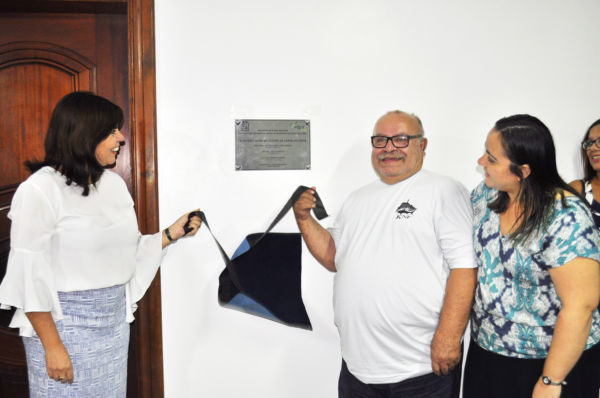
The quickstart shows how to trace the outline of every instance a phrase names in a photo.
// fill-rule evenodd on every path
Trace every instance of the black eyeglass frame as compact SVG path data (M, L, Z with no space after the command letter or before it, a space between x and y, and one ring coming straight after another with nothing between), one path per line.
M409 146L411 139L422 138L424 134L412 135L401 134L390 137L379 135L371 136L371 143L374 148L381 149L386 147L388 142L391 141L393 147L398 148L405 148ZM399 137L406 138L406 145L403 146L399 146L394 143L394 139L399 138ZM376 146L374 142L376 138L377 139L381 139L386 138L385 144L382 146Z
M597 138L593 140L587 139L589 140L584 140L581 144L582 148L586 151L590 149L593 145L595 145L600 148L600 137ZM387 141L386 144L387 146Z

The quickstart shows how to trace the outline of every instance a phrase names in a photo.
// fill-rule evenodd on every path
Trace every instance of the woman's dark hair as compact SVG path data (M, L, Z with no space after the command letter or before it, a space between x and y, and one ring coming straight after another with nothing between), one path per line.
M590 181L597 173L592 167L587 156L586 150L583 149L583 147L580 147L581 158L584 171L584 181ZM592 129L600 124L600 119L598 119L588 128L583 138L582 143L587 140Z
M100 178L104 170L97 160L95 154L96 147L102 141L115 129L122 127L124 118L122 109L118 106L106 99L89 92L73 92L63 97L55 107L51 117L45 139L45 157L43 161L26 161L25 165L30 171L34 172L44 166L51 166L63 174L66 178L67 185L74 183L83 188L82 196L87 196L89 192L89 184L94 185Z
M525 242L536 230L545 228L553 215L553 203L559 193L563 207L567 205L563 191L567 191L580 198L579 193L565 182L560 176L557 170L555 148L550 131L540 120L532 116L524 114L511 116L497 120L494 129L500 133L502 145L507 157L511 161L510 171L520 179L520 185L517 198L524 211L517 221L518 228L510 235L515 242ZM497 213L503 213L509 206L509 197L507 193L500 191L497 198L489 204L489 208ZM529 164L530 174L524 179L520 166Z

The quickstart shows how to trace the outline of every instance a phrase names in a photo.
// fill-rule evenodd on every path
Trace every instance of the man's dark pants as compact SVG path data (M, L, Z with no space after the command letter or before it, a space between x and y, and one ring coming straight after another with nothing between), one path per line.
M345 361L342 361L342 366L338 386L338 390L339 398L458 398L460 390L461 370L460 365L453 369L448 375L442 376L438 376L432 373L405 380L397 383L383 384L365 384L359 380L349 372Z

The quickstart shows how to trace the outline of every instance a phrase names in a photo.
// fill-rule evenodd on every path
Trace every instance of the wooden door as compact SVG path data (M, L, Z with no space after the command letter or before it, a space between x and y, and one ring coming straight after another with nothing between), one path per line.
M43 159L43 140L52 109L61 97L70 92L80 90L92 91L109 99L123 108L125 116L124 132L127 143L115 169L124 179L135 200L142 232L154 232L157 228L154 145L155 130L142 131L140 127L154 126L154 113L148 114L148 106L154 104L153 72L149 77L137 62L141 56L139 42L144 36L139 29L144 20L140 5L153 6L152 1L136 0L129 3L123 0L111 2L104 1L90 2L65 1L43 2L8 2L0 7L0 279L4 275L8 255L10 222L6 217L15 188L29 175L22 163L29 158ZM156 282L150 292L149 305L142 302L136 315L142 318L142 322L135 322L131 335L128 397L162 397L162 354L160 350L160 326L153 325L147 319L160 319ZM12 312L0 311L0 398L28 396L26 370L22 343L15 330L7 328ZM140 360L160 360L160 367L140 363ZM146 88L153 90L147 98L139 98ZM131 51L131 39L138 41L137 51ZM141 114L141 120L131 116L130 103L136 116ZM155 215L148 220L147 213L153 211ZM152 47L150 53L153 66L154 55ZM155 346L158 337L158 359ZM149 175L151 180L139 176Z

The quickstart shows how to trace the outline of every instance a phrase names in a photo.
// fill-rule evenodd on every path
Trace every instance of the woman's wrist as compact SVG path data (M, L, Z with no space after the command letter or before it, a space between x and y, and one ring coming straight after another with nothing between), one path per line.
M177 239L174 239L171 234L168 226L164 231L166 237L170 243L173 243L177 241Z
M170 229L170 227L166 228L161 231L161 237L162 247L163 249L168 246L177 241L177 239L174 239ZM168 238L170 237L171 239Z
M567 384L568 383L564 380L560 380L555 378L551 378L545 375L541 375L541 380L544 385L553 386L559 386L559 387Z

